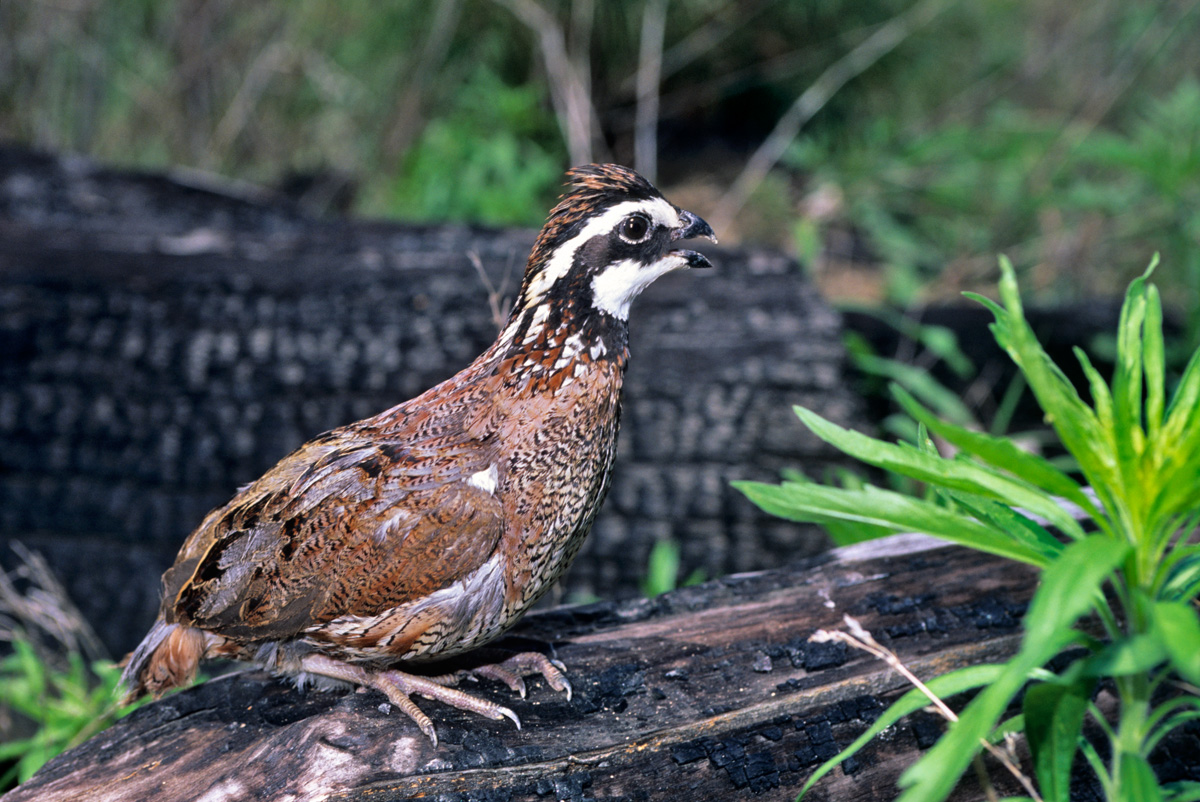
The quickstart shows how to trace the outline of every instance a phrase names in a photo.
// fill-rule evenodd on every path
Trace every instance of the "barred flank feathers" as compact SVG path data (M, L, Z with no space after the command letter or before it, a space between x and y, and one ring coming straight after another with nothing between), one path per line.
M195 676L199 662L205 651L205 635L201 630L177 624L167 624L159 619L138 647L127 659L121 682L125 689L124 702L128 703L147 693L157 696L168 690L189 683Z

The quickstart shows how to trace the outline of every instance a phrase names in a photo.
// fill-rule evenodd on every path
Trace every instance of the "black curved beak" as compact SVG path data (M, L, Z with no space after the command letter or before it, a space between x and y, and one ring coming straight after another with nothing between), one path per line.
M698 238L705 238L717 244L717 237L708 223L693 213L680 209L680 217L683 225L673 233L672 240L682 240ZM712 267L711 262L703 255L695 251L687 250L675 250L671 252L685 258L688 267L693 268Z
M716 245L717 239L712 229L706 221L691 212L680 210L680 216L683 226L675 232L673 239L690 239L702 237L707 239Z

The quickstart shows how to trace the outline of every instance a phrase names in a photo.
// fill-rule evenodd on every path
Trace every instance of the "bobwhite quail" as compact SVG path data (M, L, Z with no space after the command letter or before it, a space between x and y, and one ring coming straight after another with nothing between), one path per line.
M157 621L127 661L123 678L130 699L190 682L201 659L223 657L251 661L303 682L325 678L377 689L411 717L436 746L434 725L409 697L415 694L493 718L519 719L511 710L450 687L458 675L428 676L396 669L465 653L502 635L565 572L583 542L607 489L618 430L631 301L655 279L678 268L711 266L703 254L672 248L678 239L715 238L707 222L673 205L639 174L618 165L592 165L569 170L567 190L552 210L531 252L513 311L494 345L458 374L419 396L372 417L331 431L308 442L203 520L163 578L164 599ZM523 675L541 674L554 689L571 693L560 663L530 651L473 671L502 681L524 696Z

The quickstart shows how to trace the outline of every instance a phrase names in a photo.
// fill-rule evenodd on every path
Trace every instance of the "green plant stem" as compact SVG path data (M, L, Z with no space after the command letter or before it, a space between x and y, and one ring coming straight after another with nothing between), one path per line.
M1122 784L1126 779L1121 770L1123 764L1122 755L1127 753L1144 758L1143 747L1148 731L1148 723L1150 715L1150 690L1148 676L1142 672L1114 679L1121 705L1116 731L1112 739L1111 772L1113 783L1112 799L1127 799L1127 794L1122 793Z
M1121 635L1121 629L1120 624L1116 616L1102 596L1096 607L1096 611L1102 622L1109 639L1115 639ZM1123 589L1119 584L1114 586L1118 597L1123 597Z

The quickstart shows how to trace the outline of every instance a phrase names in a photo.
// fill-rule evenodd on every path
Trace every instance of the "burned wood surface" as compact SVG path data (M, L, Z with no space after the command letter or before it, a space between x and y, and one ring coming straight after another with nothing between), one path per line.
M511 802L552 799L691 800L791 799L815 767L861 733L907 685L878 660L840 645L807 642L814 629L840 627L843 613L855 616L919 676L929 677L960 666L1003 660L1019 645L1018 623L1034 588L1034 569L912 536L898 536L778 570L732 576L653 599L560 608L528 616L515 632L516 639L546 643L568 666L575 693L570 701L536 679L525 701L488 682L475 688L482 695L509 705L523 718L522 730L424 701L442 740L436 749L376 692L301 692L258 672L219 678L150 705L52 762L3 801L256 799L388 801L414 799ZM880 800L894 797L896 777L942 732L938 718L917 713L822 780L811 800ZM970 773L953 799L983 799L979 784ZM991 776L1002 793L1018 791L1001 769L991 765ZM1096 798L1082 787L1078 799Z
M133 647L149 625L158 603L158 577L204 515L308 438L408 399L470 363L496 336L486 284L471 261L474 254L500 298L515 295L534 231L315 219L261 190L197 184L193 176L136 174L104 169L85 160L0 148L0 561L7 557L6 541L19 540L43 553L115 656ZM840 318L820 300L795 263L779 254L725 249L711 253L716 269L663 279L642 295L635 310L620 448L609 498L566 584L567 592L614 598L636 596L654 542L672 538L681 546L684 575L699 568L709 576L763 568L819 551L826 543L818 530L769 518L730 487L731 479L775 479L783 466L821 474L841 458L801 427L790 408L801 403L844 425L861 426L856 398L843 381Z

